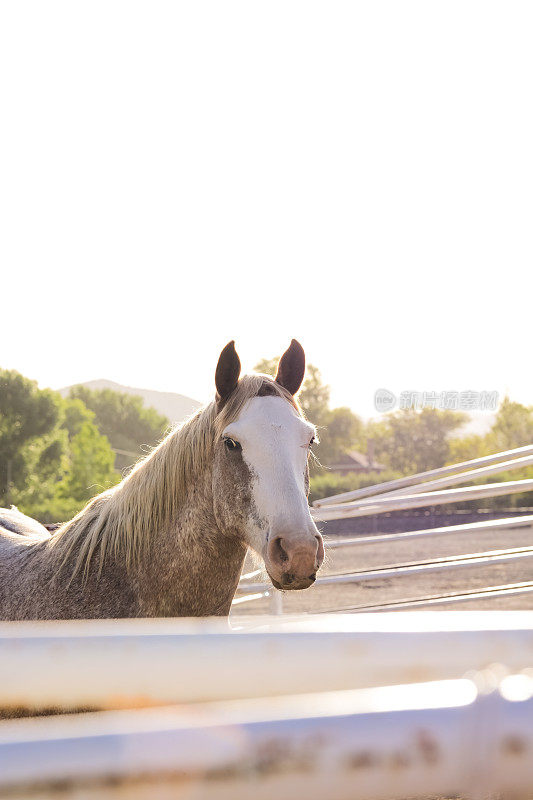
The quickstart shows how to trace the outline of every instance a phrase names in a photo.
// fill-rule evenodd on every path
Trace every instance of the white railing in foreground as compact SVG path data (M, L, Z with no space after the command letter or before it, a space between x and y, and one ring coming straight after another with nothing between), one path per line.
M289 697L278 702L257 700L226 704L203 711L122 712L75 719L39 720L17 726L7 723L0 746L0 789L12 796L52 796L92 798L187 797L270 800L274 797L304 797L308 800L392 800L399 797L529 797L533 786L530 744L533 733L533 681L524 675L506 677L489 694L479 690L474 681L467 679L401 687Z
M18 709L68 711L79 708L107 709L175 703L224 700L369 687L426 680L459 678L469 669L481 670L496 662L505 663L510 670L518 671L533 664L533 616L528 612L430 612L420 613L337 615L255 619L255 630L231 630L226 621L134 620L0 623L0 710Z
M182 687L196 678L196 695L224 687L235 671L255 677L253 699L167 708L0 722L0 794L16 796L63 797L173 797L178 793L205 798L265 798L294 796L335 800L383 800L411 796L529 796L533 788L533 684L529 671L533 663L533 623L530 613L429 613L381 614L288 621L259 633L230 633L214 623L168 622L147 622L16 624L1 625L4 641L19 640L2 653L0 662L18 686L20 699L30 690L28 656L33 657L32 682L43 668L52 683L78 684L77 703L84 695L87 681L110 698L121 680L141 691L157 688L160 680L179 702L184 702ZM321 692L289 695L312 675ZM392 678L396 686L360 689L370 683ZM338 682L340 669L344 691L331 691ZM287 676L288 683L276 682L277 674ZM135 697L137 705L155 699ZM75 655L81 646L87 661ZM42 680L43 698L50 697ZM155 670L154 682L145 674ZM98 680L90 678L96 667Z
M509 450L439 468L381 483L355 490L342 493L317 500L313 503L314 507L355 500L372 495L378 495L389 491L412 486L423 482L430 478L441 478L447 475L466 470L475 469L500 462L522 457L533 455L533 444Z

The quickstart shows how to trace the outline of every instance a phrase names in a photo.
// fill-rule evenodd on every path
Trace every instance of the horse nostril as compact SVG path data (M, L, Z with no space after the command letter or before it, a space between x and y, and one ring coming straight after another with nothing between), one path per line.
M308 579L314 582L316 579L316 572L314 572L314 573L308 576Z
M275 560L281 563L288 561L289 557L286 551L283 546L281 537L277 537L272 543L272 554Z
M281 581L282 585L288 586L288 585L292 584L295 578L295 577L294 573L284 572L281 576Z

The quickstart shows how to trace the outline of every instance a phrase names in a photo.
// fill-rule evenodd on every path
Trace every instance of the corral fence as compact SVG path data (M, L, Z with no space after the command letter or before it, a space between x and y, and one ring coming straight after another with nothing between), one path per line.
M446 607L448 597L399 597L372 610L354 606L355 614L283 614L283 600L253 571L242 576L230 623L218 620L145 620L0 623L0 798L209 798L271 800L272 796L327 800L385 800L406 797L526 797L533 792L533 615L530 611L431 610ZM316 582L323 586L371 584L385 573L410 578L424 572L461 574L465 586L452 597L454 603L470 598L469 571L473 563L507 564L512 558L531 565L533 515L428 530L328 539L327 548L360 552L371 543L389 552L395 542L426 549L488 530L502 541L498 549L388 564L342 574L326 574ZM531 479L457 488L480 477L533 464L532 446L317 501L312 512L317 520L348 518L533 490ZM476 586L477 597L527 597L533 586L527 579L519 585ZM263 605L268 592L276 616L239 615L240 609ZM529 543L506 548L506 538L518 531Z
M533 465L533 445L511 450L344 493L315 501L311 512L317 522L365 517L410 509L417 509L533 491L533 479L518 480L461 487L462 484ZM523 581L513 584L487 585L472 591L468 585L468 568L533 558L533 540L525 546L501 547L442 558L428 558L418 562L409 561L388 564L375 568L317 577L316 586L357 584L425 572L465 572L464 591L423 597L406 597L382 603L371 610L430 606L450 602L472 601L474 595L478 598L529 594L533 589L533 581ZM381 544L385 552L387 546L395 543L436 542L446 538L451 541L470 532L473 539L484 533L501 533L501 542L505 543L506 532L522 530L526 534L533 530L533 514L514 517L393 534L345 536L328 538L326 547L330 552L338 548L358 548ZM269 582L261 579L264 571L257 569L243 575L233 608L269 597L271 614L283 614L283 594L274 590ZM364 605L327 610L332 611L361 611L369 609Z

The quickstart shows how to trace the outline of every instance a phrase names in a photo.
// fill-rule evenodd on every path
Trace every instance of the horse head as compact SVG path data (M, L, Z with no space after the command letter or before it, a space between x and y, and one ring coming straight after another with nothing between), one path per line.
M283 590L304 589L312 585L324 557L322 538L313 521L308 507L309 477L308 458L316 433L314 426L305 419L294 397L300 388L305 373L305 354L300 344L293 339L291 345L281 358L275 379L264 376L240 376L240 361L232 341L223 349L218 362L215 378L217 392L216 403L218 425L214 451L213 486L214 508L218 525L227 535L239 537L262 556L268 573L275 587Z

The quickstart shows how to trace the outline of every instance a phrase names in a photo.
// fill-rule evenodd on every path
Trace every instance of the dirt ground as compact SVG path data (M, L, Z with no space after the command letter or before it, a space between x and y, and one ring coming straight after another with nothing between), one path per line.
M282 593L283 611L287 613L372 610L403 610L407 608L484 609L533 609L533 526L524 526L508 529L476 529L444 535L434 532L427 536L398 537L389 535L364 537L357 533L359 541L356 545L326 547L326 560L319 574L321 578L334 575L372 570L377 572L370 576L356 576L355 582L318 584L307 590ZM234 605L232 616L271 613L270 597ZM331 542L347 541L348 536L329 537ZM247 558L244 573L254 568L253 562ZM256 583L267 579L265 574L251 579ZM258 590L252 588L239 592L238 596ZM515 584L531 584L516 588ZM420 601L432 598L430 603Z

